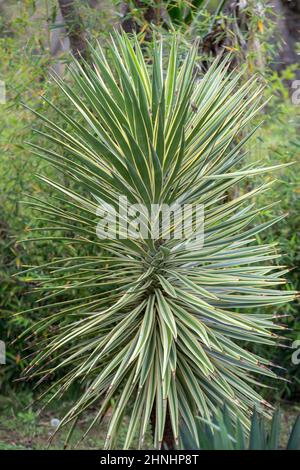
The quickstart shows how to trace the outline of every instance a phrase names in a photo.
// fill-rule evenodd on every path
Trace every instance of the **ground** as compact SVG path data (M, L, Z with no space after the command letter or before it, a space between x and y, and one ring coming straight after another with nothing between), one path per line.
M59 406L52 405L52 407L38 415L35 407L30 406L32 396L25 393L19 397L17 403L13 394L8 397L0 397L0 406L1 410L0 423L0 450L14 450L25 449L29 450L40 449L46 449L49 443L49 439L54 431L53 420L62 416L64 412L68 407L68 403L60 402ZM282 411L281 430L281 444L282 448L286 444L291 427L300 411L300 404L293 404L283 401L280 405ZM103 448L106 427L109 417L107 417L104 423L94 428L84 441L79 444L78 449L93 449L95 450ZM95 414L92 410L84 418L80 420L78 428L74 433L71 442L74 445L79 440L82 433ZM67 430L59 433L53 440L50 449L63 449L65 439L67 434ZM120 443L124 439L127 427L126 420L121 431ZM151 438L149 433L146 440L146 447L151 448Z
M55 430L55 426L53 426L53 420L58 419L63 416L69 406L68 402L59 403L40 413L37 412L37 406L30 406L32 399L32 394L24 393L17 396L0 396L0 407L1 411L0 422L0 450L42 450L47 449L51 437ZM99 426L95 426L85 439L85 440L78 445L77 449L84 449L97 450L103 448L106 431L106 426L109 420L109 412L103 423ZM95 410L91 410L84 418L79 421L78 427L73 433L70 447L72 448L78 441L95 415ZM63 449L68 430L61 430L53 439L48 449ZM120 439L120 444L124 441L126 434L128 420L125 418L123 427L121 428ZM151 440L150 431L145 440L145 448L149 447Z

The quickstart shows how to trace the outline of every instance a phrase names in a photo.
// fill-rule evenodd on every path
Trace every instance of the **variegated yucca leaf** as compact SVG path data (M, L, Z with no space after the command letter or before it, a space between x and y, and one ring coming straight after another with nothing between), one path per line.
M253 77L241 86L241 74L229 70L228 62L216 61L201 79L195 71L196 47L192 47L184 59L178 52L177 38L173 38L170 48L155 38L151 60L145 60L137 39L115 34L107 56L99 46L92 50L92 65L74 62L70 68L72 86L58 79L57 83L73 108L72 114L56 107L61 126L41 115L47 130L41 134L49 139L49 147L36 147L32 150L64 174L63 183L39 176L58 193L59 199L35 200L32 204L50 224L45 227L48 236L36 238L44 240L58 233L57 240L76 244L85 255L53 260L44 267L39 288L51 312L45 315L45 305L36 308L37 318L35 334L47 336L27 372L28 377L47 377L61 370L65 373L51 387L51 400L57 400L74 384L84 384L84 392L61 421L60 427L69 424L72 431L79 417L92 405L98 410L91 427L106 415L108 408L112 407L105 448L116 448L120 422L130 413L124 448L129 448L137 435L141 447L154 406L155 412L154 447L160 448L168 412L176 442L179 424L183 420L197 443L196 415L208 420L225 403L231 416L238 417L243 426L248 427L252 408L267 414L268 405L260 396L256 387L260 376L277 377L272 364L243 348L243 343L274 344L282 327L275 323L272 307L294 299L295 292L278 289L286 270L271 263L279 256L274 245L257 244L256 235L281 218L259 222L262 209L254 206L252 198L268 190L270 182L232 198L227 195L244 180L277 168L256 167L248 160L243 148L253 132L247 133L248 124L261 108L261 88ZM158 241L145 236L101 240L96 236L97 206L108 204L118 210L119 195L126 196L130 204L143 204L147 209L153 204L191 204L204 206L204 245L200 247L193 237L181 240L172 237L174 226ZM62 295L72 291L72 299L61 301ZM257 313L257 306L266 307L264 313ZM90 296L81 296L82 289L89 290Z

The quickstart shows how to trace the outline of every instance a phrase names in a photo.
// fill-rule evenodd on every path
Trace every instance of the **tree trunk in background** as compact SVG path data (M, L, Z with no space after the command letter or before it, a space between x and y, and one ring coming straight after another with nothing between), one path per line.
M299 56L296 51L296 46L300 39L300 0L291 1L285 0L273 0L271 3L274 9L274 13L277 15L276 24L276 38L281 39L281 43L278 57L274 66L275 69L279 71L285 69L285 68L294 64L300 64ZM300 69L295 71L296 78L300 80Z
M131 15L131 10L128 2L123 1L120 8L121 12L122 19L121 20L121 25L123 29L126 33L132 32L136 32L138 28L137 24L136 23Z
M58 60L53 61L52 68L58 76L62 76L64 72L66 64L62 61L60 59L61 54L70 52L70 43L63 18L60 9L58 9L56 15L54 26L50 31L50 46L51 56Z
M87 37L83 22L81 17L76 7L74 0L58 0L58 1L62 16L64 20L66 28L70 43L71 50L73 55L76 59L80 61L81 57L88 61L88 52Z
M152 1L152 6L149 2L140 0L133 0L133 3L136 8L140 10L144 25L149 23L149 25L154 24L159 24L161 20L162 9L158 2ZM134 32L140 32L141 27L131 14L132 13L129 1L123 1L120 8L122 17L121 22L121 26L123 30L127 33ZM146 28L145 40L150 40L152 36L151 28Z

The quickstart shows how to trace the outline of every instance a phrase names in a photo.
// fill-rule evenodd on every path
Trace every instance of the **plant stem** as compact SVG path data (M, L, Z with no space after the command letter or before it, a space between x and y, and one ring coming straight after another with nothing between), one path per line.
M176 448L175 440L174 437L172 427L169 410L167 406L165 425L161 448L164 449L171 450ZM155 441L155 437L156 415L156 403L154 402L150 418L152 432L153 442Z

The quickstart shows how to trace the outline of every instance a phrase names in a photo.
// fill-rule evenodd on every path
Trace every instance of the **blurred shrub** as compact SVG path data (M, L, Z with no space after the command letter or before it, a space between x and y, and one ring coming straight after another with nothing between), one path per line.
M300 123L300 106L293 105L288 96L284 97L273 99L265 111L266 122L258 132L251 146L250 153L255 160L260 160L263 167L278 163L295 163L291 166L285 167L276 174L278 181L271 187L263 200L257 201L262 205L272 202L279 202L278 207L271 210L286 214L286 218L270 228L261 236L261 241L270 243L276 240L278 244L278 252L282 254L282 258L279 258L278 264L286 265L289 270L286 275L288 283L281 288L300 291L300 252L299 248L300 232L300 194L299 183L300 143L299 133ZM300 396L300 366L292 363L292 355L295 349L291 349L293 341L300 339L300 306L299 300L280 308L273 308L275 315L288 315L277 320L289 329L283 334L286 340L280 342L288 345L288 349L281 346L263 349L265 355L268 351L269 358L272 362L286 369L281 371L280 375L289 381L269 383L276 389L267 391L268 397L295 399ZM278 92L278 79L270 86L273 94ZM250 346L260 353L260 347ZM265 210L264 217L268 217L269 213Z
M29 282L14 276L22 270L22 265L42 265L57 255L66 255L73 250L72 245L51 243L37 246L32 243L24 244L16 243L27 236L35 216L30 208L22 203L28 194L40 198L41 185L32 175L40 172L42 164L46 173L50 171L45 167L46 165L31 155L26 141L37 144L42 140L31 128L41 125L31 112L24 108L23 103L37 110L45 105L40 96L46 94L56 102L56 89L49 78L49 69L51 62L48 52L43 46L42 37L46 35L38 23L35 29L30 30L30 11L22 7L17 16L8 20L0 35L0 79L5 82L6 92L6 104L1 104L0 133L0 303L1 307L0 326L0 338L7 343L7 364L0 367L0 387L2 391L8 386L12 386L12 380L18 377L26 364L25 356L31 352L31 348L19 341L10 346L11 341L26 329L37 315L30 312L36 305L37 296L34 291L36 287L33 274ZM29 311L26 315L12 316L16 313L24 310Z

